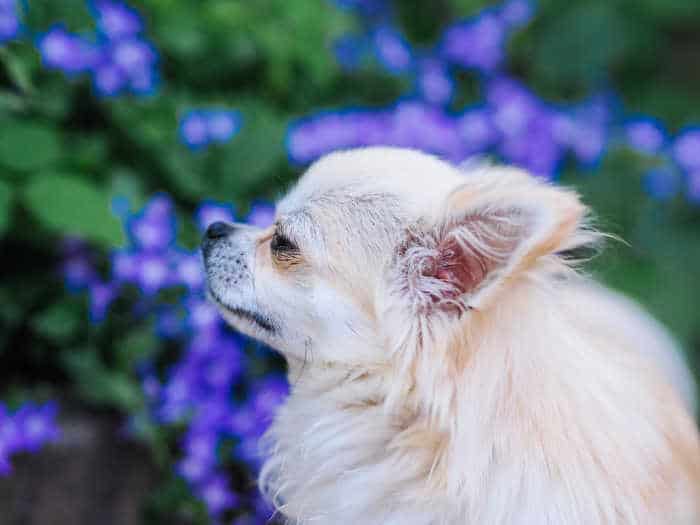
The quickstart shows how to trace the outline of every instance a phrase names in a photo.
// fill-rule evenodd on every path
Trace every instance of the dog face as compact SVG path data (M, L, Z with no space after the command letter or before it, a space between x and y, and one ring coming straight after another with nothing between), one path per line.
M385 365L400 354L410 356L402 366L411 368L420 348L444 346L475 310L482 311L498 300L501 290L521 274L546 261L548 254L573 247L581 242L578 226L584 211L574 194L548 185L517 170L485 166L463 171L426 154L395 148L372 148L333 153L312 165L292 191L278 203L276 223L265 231L242 224L217 223L208 228L202 246L210 295L227 321L239 330L272 346L290 359L306 359L310 353L314 360L353 366Z

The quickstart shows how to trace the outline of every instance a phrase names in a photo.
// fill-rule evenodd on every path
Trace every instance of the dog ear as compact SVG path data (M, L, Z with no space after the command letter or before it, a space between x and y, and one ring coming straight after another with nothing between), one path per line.
M542 256L570 247L585 211L584 207L573 192L551 186L526 175L515 176L511 173L508 178L510 185L501 183L491 186L469 184L454 191L447 199L440 213L411 227L396 251L392 267L394 287L393 293L401 295L408 300L415 316L429 316L439 314L460 315L466 311L484 306L500 287L529 267Z
M380 301L380 315L387 330L386 338L397 372L394 388L387 399L389 406L414 392L413 397L434 415L445 416L456 396L448 393L468 358L469 348L478 342L464 340L476 336L474 330L465 330L465 323L490 315L490 307L500 305L510 285L553 253L570 249L593 240L580 226L586 210L575 193L545 183L517 170L489 168L450 194L439 210L410 227L394 253Z

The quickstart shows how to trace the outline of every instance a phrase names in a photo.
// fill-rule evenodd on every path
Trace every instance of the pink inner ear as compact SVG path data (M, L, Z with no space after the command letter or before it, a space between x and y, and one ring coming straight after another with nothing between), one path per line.
M455 238L447 238L440 243L437 248L437 254L429 268L422 274L427 277L433 277L454 286L445 291L442 297L434 297L434 302L444 299L454 299L460 295L474 290L485 278L489 270L498 262L477 251L466 250Z
M433 304L444 303L443 307L449 310L455 309L454 300L463 295L474 292L499 267L505 265L508 259L516 249L525 232L526 227L521 221L522 217L517 211L513 210L503 214L475 215L466 217L463 221L447 229L433 251L433 255L426 258L421 266L421 276L430 279L435 279L448 286L437 287L439 293L430 295L430 299Z

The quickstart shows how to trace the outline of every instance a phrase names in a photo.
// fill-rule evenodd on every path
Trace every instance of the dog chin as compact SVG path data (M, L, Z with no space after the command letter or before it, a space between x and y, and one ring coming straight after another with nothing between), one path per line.
M251 337L262 339L268 339L277 333L277 326L266 316L255 310L250 309L240 305L231 304L225 300L210 287L208 291L208 296L212 302L216 305L224 318L236 329Z

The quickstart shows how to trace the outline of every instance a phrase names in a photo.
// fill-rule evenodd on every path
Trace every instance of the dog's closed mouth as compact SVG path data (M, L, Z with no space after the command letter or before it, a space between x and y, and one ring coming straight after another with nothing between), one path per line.
M230 313L248 321L251 322L259 327L272 334L276 333L276 328L272 322L267 318L259 313L245 309L241 307L233 307L221 299L213 290L209 289L209 294L216 302L218 304L225 308Z
M247 310L240 308L232 308L224 305L231 313L256 324L260 327L273 334L276 330L273 324L267 319L258 313Z

